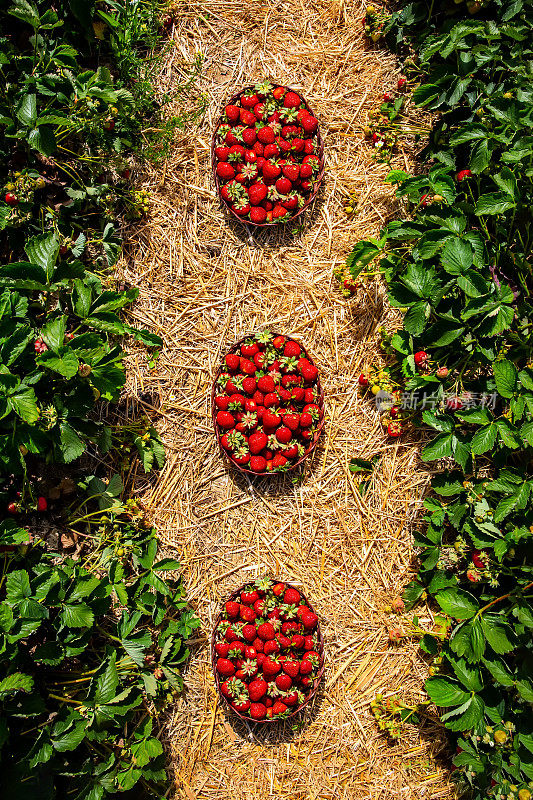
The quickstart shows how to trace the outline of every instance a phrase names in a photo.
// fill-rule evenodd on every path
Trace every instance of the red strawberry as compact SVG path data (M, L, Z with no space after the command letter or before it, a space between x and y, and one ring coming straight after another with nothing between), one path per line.
M253 701L257 701L264 697L267 691L268 686L265 680L258 677L253 680L249 685L248 688L250 699Z
M301 354L301 348L299 344L293 340L288 340L284 348L284 356L289 357L299 357Z
M300 416L300 426L303 428L307 428L311 426L313 422L313 417L307 412L303 412Z
M245 149L241 144L237 144L230 147L229 152L228 159L236 165L243 161L245 153Z
M243 141L247 147L252 147L256 140L257 136L254 128L246 128L243 132Z
M273 716L279 716L285 714L288 710L287 706L280 700L276 700L272 708Z
M244 358L240 358L240 369L242 373L249 376L255 374L256 370L256 365L252 360Z
M218 426L224 429L230 429L234 427L235 423L234 417L227 411L220 410L217 414L216 418Z
M264 403L264 395L261 391L256 391L253 396L253 399L256 403L258 407L258 412Z
M254 472L260 473L265 471L267 467L267 463L265 458L257 455L250 458L250 469Z
M295 622L289 621L282 624L282 631L283 635L288 635L292 633L290 632L295 632L300 633L301 629L301 625Z
M313 670L313 665L311 661L304 658L300 663L300 674L304 676L309 675Z
M241 699L232 703L232 707L241 714L245 714L249 710L251 706L250 701Z
M230 646L229 654L231 658L240 659L244 656L245 652L245 644L242 642L237 640L232 642Z
M401 76L398 80L397 85L398 90L403 90L407 82L407 80L405 77Z
M253 149L256 154L258 158L264 155L264 146L261 142L257 141L253 144Z
M232 180L235 176L235 171L232 165L226 162L219 162L216 168L216 172L219 177L225 180Z
M236 673L236 677L240 679L247 680L251 679L257 674L258 670L258 665L256 659L245 659L242 664L239 668Z
M250 715L253 719L258 720L265 719L267 715L267 709L265 705L261 703L251 703L249 711Z
M218 673L223 676L227 677L232 676L235 672L235 667L229 659L223 658L218 658L216 664L216 668Z
M292 684L292 679L286 672L279 674L276 678L275 683L278 688L283 691L287 691L291 688Z
M486 569L486 555L483 551L475 550L472 555L472 561L475 567L481 570Z
M318 616L313 612L308 611L307 613L302 614L301 620L303 625L306 630L311 630L315 628L318 622Z
M248 623L252 623L256 620L256 615L254 611L250 607L242 605L240 609L239 615L241 620Z
M265 159L270 159L278 156L280 152L279 146L275 143L265 145L263 154Z
M306 389L305 390L305 400L306 404L310 404L315 402L316 398L314 390L312 388L308 388Z
M301 132L297 126L293 125L284 125L281 131L281 135L284 139L288 139L292 138L296 135Z
M275 391L275 386L274 379L270 375L266 375L261 377L257 380L257 385L259 390L264 393L269 393Z
M276 660L268 655L263 662L262 667L265 677L272 677L280 672L281 668L281 664Z
M264 403L265 407L270 408L272 407L275 408L279 407L280 403L280 398L274 391L265 395Z
M291 640L287 637L282 634L278 633L276 639L281 649L288 649L291 645Z
M250 202L253 206L257 206L265 200L267 193L267 187L262 183L256 183L251 185L248 189L248 194Z
M215 148L215 153L219 161L227 161L228 159L229 151L229 147L225 146L219 146Z
M248 605L253 605L259 598L259 593L255 589L250 591L245 591L247 590L241 592L241 603Z
M284 195L288 195L292 190L292 186L291 182L288 178L282 177L275 182L276 189L280 194Z
M300 124L303 129L304 133L309 136L315 133L318 127L318 120L310 114L308 114L302 118L304 119L300 119Z
M288 706L292 706L296 705L303 700L303 695L300 701L299 695L297 691L294 691L284 696L283 702Z
M250 452L255 455L262 451L266 447L268 439L266 435L262 432L258 432L251 435L248 442L249 446Z
M298 369L300 373L304 378L308 382L316 380L318 373L318 369L306 358L301 358L298 362Z
M278 178L281 173L281 169L277 163L272 161L266 161L263 167L263 175L265 179L274 180Z
M253 640L252 645L257 652L258 653L262 653L264 650L264 644L262 640L257 637L256 637L254 641Z
M257 655L257 652L253 646L246 646L245 649L245 655L246 659L255 659Z
M238 122L240 113L240 109L237 105L230 104L225 107L225 114L227 118L230 122Z
M253 206L250 211L250 217L251 221L257 224L261 224L265 222L267 217L267 213L265 209L259 206Z
M235 619L239 616L240 606L238 602L234 601L228 601L225 606L226 613L229 619Z
M254 106L253 111L254 115L256 116L257 120L261 121L265 119L266 109L265 103L259 102Z
M227 396L221 395L219 395L215 397L215 404L217 408L223 410L227 410L228 406L229 406L230 398Z
M286 457L280 453L277 453L272 460L272 469L279 469L285 467L288 462Z
M306 675L307 676L302 676L300 680L300 685L305 689L309 689L312 687L313 683L313 678L310 677Z
M457 173L456 180L459 182L463 181L463 180L472 176L472 172L468 169L463 169L465 170L462 170Z
M240 109L239 117L242 124L246 126L250 126L255 125L256 121L255 115L249 110L245 108Z
M272 639L265 642L264 647L264 653L266 656L279 653L280 651L280 646L278 642Z
M255 378L249 376L244 379L242 383L243 389L247 394L253 394L256 389L256 382ZM250 402L249 400L245 402ZM246 409L249 410L251 409Z
M259 103L259 96L255 93L249 93L247 94L241 95L240 100L242 106L248 109L253 108Z
M301 138L300 137L296 137L292 139L291 147L291 151L295 152L296 153L301 153L304 149L305 145L305 141Z
M288 215L289 211L288 213L287 209L282 205L279 204L274 206L274 208L272 212L273 216L273 219L277 219L282 218Z
M313 141L309 139L305 139L304 150L305 154L314 154L315 150L315 147Z
M254 610L258 616L262 615L264 610L265 610L265 602L264 598L259 598L253 605Z
M291 605L299 603L301 596L299 592L295 589L291 587L288 587L285 593L284 598L284 603Z
M300 662L294 659L288 659L283 662L283 672L285 673L293 679L299 674L300 670Z
M240 359L238 355L234 353L228 353L225 358L225 362L227 369L232 372L236 372L239 368L240 363Z
M244 159L247 164L255 164L257 160L257 155L253 149L246 149L244 155Z
M298 446L297 442L293 440L285 450L284 448L284 456L288 459L292 460L296 458L299 454Z
M270 144L274 143L275 139L275 134L274 129L270 126L262 126L257 131L257 137L260 142L264 144Z
M251 624L244 625L242 629L242 633L244 638L246 642L253 643L257 637L256 634L256 629L255 625Z
M263 423L264 427L271 430L276 428L280 425L281 421L281 416L271 411L266 411L263 415Z
M291 397L293 402L300 403L304 402L305 398L305 391L302 387L298 386L293 386L291 390Z
M301 649L304 647L305 641L304 636L300 634L294 634L291 638L291 646L295 649Z
M402 431L402 427L400 422L392 422L387 426L387 431L388 435L392 438L397 438L401 435Z
M278 441L282 444L286 444L290 441L292 437L292 430L284 425L279 427L276 433L276 437ZM286 602L292 602L287 600L286 600ZM288 592L292 590L287 590Z
M228 655L230 647L230 644L227 642L217 642L215 646L215 651L217 655L225 659Z
M300 422L300 416L296 413L288 413L284 415L283 420L284 425L292 432L296 431L299 426ZM290 442L290 436L288 440Z
M281 100L287 91L287 89L283 87L279 86L278 86L273 89L272 93L275 99L277 100Z
M292 91L288 91L285 96L283 102L284 107L289 108L299 108L302 101L298 94Z
M265 622L257 628L257 633L259 638L265 641L272 640L275 638L275 629L271 622Z
M313 636L311 635L306 635L304 638L304 647L306 651L309 651L314 649L314 643Z
M419 351L414 354L414 362L417 367L425 367L429 359L428 354L424 351Z

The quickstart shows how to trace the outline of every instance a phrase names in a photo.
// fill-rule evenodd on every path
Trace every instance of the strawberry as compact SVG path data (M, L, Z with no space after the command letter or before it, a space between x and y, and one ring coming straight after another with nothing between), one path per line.
M255 702L259 700L264 697L267 691L267 684L265 680L261 678L256 678L249 684L248 688L250 699Z
M305 154L314 154L315 150L315 146L312 140L308 139L305 139L304 150Z
M280 403L280 399L278 395L274 392L270 392L265 395L264 402L265 407L269 408L272 407L279 407Z
M240 364L240 360L239 356L235 353L228 353L225 358L225 362L227 369L231 372L236 372L239 368Z
M466 576L469 581L473 583L477 583L481 580L481 576L478 570L476 569L470 569L466 571Z
M255 125L256 121L255 115L249 110L245 108L241 108L240 111L239 116L241 123L245 126L251 126Z
M232 165L226 162L218 162L216 169L216 173L221 179L226 180L232 180L235 176L235 171Z
M265 222L267 217L267 211L259 206L253 206L250 210L250 217L251 221L257 224L261 224Z
M358 381L359 386L366 388L369 384L369 380L367 376L363 373L362 372L359 376Z
M419 351L414 354L414 362L417 367L426 367L429 360L428 354L424 351Z
M263 155L265 159L269 159L279 156L280 153L279 146L275 143L265 145Z
M258 473L263 472L267 469L267 462L265 458L261 456L257 455L250 458L250 469L254 472Z
M275 99L277 100L281 100L287 91L287 89L283 87L279 86L278 86L273 89L272 93Z
M248 195L250 202L253 206L257 206L261 204L265 199L267 195L267 187L262 183L256 183L248 187Z
M243 185L235 180L231 180L226 184L221 187L220 192L223 199L229 204L239 199L242 195L244 191Z
M235 619L239 616L240 606L238 602L234 601L228 601L225 605L226 614L229 619Z
M313 636L311 635L306 635L304 638L304 647L306 651L309 651L314 649L314 643Z
M277 453L272 460L272 469L281 469L286 466L288 462L286 457L280 453Z
M242 664L239 668L236 673L236 677L240 679L248 680L256 675L258 671L258 664L256 660L250 659L245 659Z
M400 76L398 80L397 85L398 90L403 90L407 82L407 80L404 76Z
M313 135L316 131L318 127L318 121L315 117L308 113L299 120L302 127L305 135Z
M280 646L278 642L272 639L265 642L263 651L266 656L274 654L278 654L280 651Z
M273 716L279 716L285 714L288 710L287 706L280 700L276 700L272 708Z
M244 159L247 164L256 164L257 160L257 155L253 149L246 149L244 155Z
M291 147L291 151L295 152L296 153L301 153L304 149L305 145L305 141L301 138L300 137L296 137L292 139Z
M284 673L285 673L292 679L296 678L300 671L300 663L295 659L288 659L283 662L282 668Z
M284 107L289 108L299 108L302 102L301 98L295 92L289 91L284 95L283 103Z
M291 440L292 436L292 432L290 428L284 425L279 427L276 433L276 437L278 441L282 444L287 444ZM289 592L290 590L286 590Z
M232 145L229 150L228 160L236 165L242 162L244 158L245 152L245 148L239 144Z
M274 130L271 125L266 125L257 129L257 138L261 143L266 145L274 143L276 138Z
M301 687L305 689L309 689L312 688L313 684L313 678L310 677L306 675L307 676L302 676L300 679L300 683Z
M304 389L300 386L292 386L291 391L291 399L296 403L301 403L305 401L305 393Z
M279 177L281 173L281 169L277 163L273 161L267 160L263 166L263 175L265 179L275 180Z
M246 713L251 707L251 704L249 700L241 700L236 701L232 702L232 707L238 712L242 714Z
M318 616L313 612L309 611L303 614L301 620L303 625L306 630L313 630L316 626L318 622Z
M265 610L265 602L264 598L259 598L253 605L254 610L258 616L262 615Z
M227 677L232 676L235 672L235 667L229 659L223 658L218 658L216 664L216 668L218 673L223 676Z
M288 215L289 211L288 213L287 209L282 205L279 204L274 206L274 208L272 212L273 216L273 219L277 219L282 218Z
M486 552L477 550L473 552L472 557L472 561L475 567L481 570L486 569Z
M313 670L313 663L309 660L304 658L300 663L300 674L304 676L309 675Z
M255 659L257 655L257 652L253 646L246 646L245 649L245 655L246 659Z
M387 428L387 432L390 438L397 438L401 435L402 431L402 427L400 422L390 422Z
M290 605L299 603L301 596L299 592L295 589L291 587L288 587L285 593L284 598L285 603Z
M258 407L258 412L264 403L264 394L261 392L257 390L253 395L253 399L256 403Z
M215 646L215 651L217 655L223 658L227 658L229 651L231 645L227 642L217 642Z
M268 429L272 430L276 428L280 425L281 421L281 416L273 411L266 411L263 415L263 426Z
M252 608L248 606L243 605L240 609L239 615L241 620L248 623L253 623L256 619L256 615Z
M255 93L248 93L240 96L240 100L241 104L244 108L250 109L255 107L259 102L259 96Z
M257 120L264 121L266 114L266 108L265 103L259 102L253 107L253 112Z
M261 720L266 718L267 714L267 709L265 705L261 703L251 703L249 711L251 717L255 720Z
M234 427L235 423L234 417L227 411L220 410L217 414L216 419L217 423L221 428L226 429L230 429Z
M314 403L316 399L315 391L311 388L306 388L305 391L304 399L306 404Z
M288 635L294 632L300 633L301 629L301 625L295 622L288 621L283 623L281 628L283 635Z
M229 396L219 395L215 397L215 404L217 408L223 410L227 410L229 405L230 400Z
M228 120L234 123L239 120L240 112L240 108L236 105L230 104L225 107L225 114Z
M296 135L301 132L297 126L293 125L286 125L282 127L281 136L285 139L293 138Z
M274 392L275 386L274 380L271 375L266 375L261 377L257 381L257 385L260 392L267 393Z
M276 641L277 641L281 649L289 649L291 645L291 640L287 637L280 633L278 633L276 637Z
M272 589L273 594L277 597L281 597L283 594L285 590L285 584L280 582L280 583L275 584Z
M257 652L259 655L259 653L263 653L264 649L264 642L258 637L256 637L254 641L253 640L252 645Z
M255 142L257 138L256 132L254 128L246 128L243 132L242 136L244 144L248 147L252 147Z
M271 656L267 656L263 662L262 666L263 672L266 678L275 676L280 672L281 668L281 664Z
M310 164L303 163L300 168L300 179L304 178L306 179L312 177L313 172L312 167Z
M242 634L246 642L253 643L257 637L256 626L250 623L243 626L242 630Z
M18 205L20 201L18 197L14 194L13 193L8 191L5 195L4 199L7 204L14 207Z
M258 592L254 589L250 590L243 590L241 593L241 603L248 605L253 605L259 598Z
M256 141L253 146L253 150L256 154L258 158L263 156L264 154L264 146L260 141Z
M251 395L255 392L256 388L256 380L251 376L247 376L249 377L244 378L242 383L243 389L246 393ZM254 401L247 400L246 403ZM247 408L246 410L252 410Z
M457 173L456 178L457 181L460 182L472 176L472 174L471 170L467 169L463 169Z
M290 358L295 357L299 357L301 353L301 348L299 344L293 340L289 340L285 345L284 350L284 356Z
M300 373L303 377L305 381L310 382L315 381L318 375L318 370L315 365L310 362L307 358L301 358L298 362L298 369Z
M228 160L229 152L229 147L225 146L219 146L215 148L215 153L219 161L226 161Z
M267 443L267 436L262 432L258 432L251 435L248 442L250 451L252 454L256 455L262 451L266 447Z
M265 622L257 628L258 637L264 641L273 640L275 637L275 629L273 624L269 622Z
M445 366L440 366L436 371L436 376L440 379L444 379L448 377L449 373L449 369Z
M282 177L277 179L275 185L278 192L283 195L287 195L291 192L292 188L291 182L288 178Z
M296 650L304 648L305 641L304 636L300 634L294 633L291 638L291 647Z
M240 369L241 373L243 373L248 376L254 375L257 369L255 363L251 360L241 356L240 363Z

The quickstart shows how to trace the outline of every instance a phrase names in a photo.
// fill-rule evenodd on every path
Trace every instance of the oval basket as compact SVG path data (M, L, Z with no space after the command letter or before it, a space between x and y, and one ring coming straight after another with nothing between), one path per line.
M220 190L220 183L216 171L216 158L215 154L216 140L216 133L220 125L225 122L221 114L216 124L212 138L211 149L212 173L217 192L221 205L236 219L242 224L248 226L261 228L266 227L272 228L278 225L285 225L297 219L311 204L315 198L320 188L325 171L324 148L323 140L319 126L316 133L318 146L318 154L320 165L313 191L304 204L293 216L276 222L255 223L250 220L246 220L234 212L232 208L223 200ZM244 94L255 89L252 85L244 88L229 98L225 105L232 104ZM303 95L290 87L283 87L289 91L294 92L300 97L303 102L305 108L314 116L313 112Z
M313 686L305 700L289 714L281 719L272 719L254 720L233 708L227 699L220 690L220 682L218 674L216 670L216 655L215 648L216 640L215 636L216 630L223 617L221 610L216 618L211 637L211 663L217 692L231 712L249 724L270 724L290 719L300 712L310 701L315 696L324 673L325 666L324 661L324 638L320 626L320 621L317 625L316 633L318 641L317 651L319 655L320 660L318 672L313 682ZM300 594L302 599L312 612L316 613L314 608L300 588L284 581L287 588L295 588ZM245 584L232 592L225 602L233 600L250 584ZM280 582L274 578L271 580L275 583Z
M216 421L217 410L214 399L216 395L217 383L218 378L223 371L222 363L218 369L212 384L211 399L211 408L213 424L218 445L221 452L231 465L242 472L255 476L276 475L281 474L278 472L255 472L233 461L228 455L221 443L221 434ZM320 409L320 420L313 440L306 450L305 454L297 461L286 468L284 471L292 471L300 465L310 456L319 440L324 424L324 393L320 379L320 375L318 375L316 385L318 396L316 403ZM236 352L246 340L255 335L253 333L245 336L232 345L225 355ZM306 357L316 367L315 363L302 343L290 335L288 338L298 343ZM272 332L273 338L281 334Z

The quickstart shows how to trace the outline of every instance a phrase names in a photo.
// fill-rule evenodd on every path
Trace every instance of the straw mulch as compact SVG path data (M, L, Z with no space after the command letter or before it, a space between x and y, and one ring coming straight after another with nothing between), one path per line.
M150 218L129 231L122 275L142 291L131 318L163 335L165 345L156 366L149 370L145 353L135 349L129 356L129 395L155 420L167 446L167 465L155 479L136 478L136 486L164 544L179 553L190 599L204 623L186 673L186 690L177 703L169 728L176 782L167 796L192 800L251 800L258 797L319 800L453 797L444 748L438 726L428 718L420 729L408 726L400 744L392 745L377 729L368 704L377 692L395 693L411 703L424 698L422 685L428 670L415 641L389 645L387 627L408 622L383 610L415 571L411 540L412 522L417 518L429 476L419 460L417 439L409 434L394 444L386 441L375 406L357 392L357 378L364 364L379 359L376 331L382 325L393 330L398 318L387 308L379 281L349 301L342 297L332 274L359 238L375 234L393 210L390 188L382 182L388 168L376 164L361 131L369 111L398 75L391 55L366 45L361 34L362 7L342 2L211 2L179 4L172 35L175 45L161 75L161 89L181 81L197 52L206 56L199 91L207 93L209 110L197 129L179 133L171 158L161 169L137 178L153 191ZM303 587L320 614L327 645L326 670L322 691L297 725L265 726L257 733L230 717L215 697L207 641L218 607L233 588L267 572ZM227 96L267 75L302 91L322 123L327 159L324 187L302 230L250 232L227 219L213 193L209 152L212 127ZM320 367L327 403L325 433L303 474L250 481L229 468L218 454L210 420L209 398L212 376L228 345L246 333L264 327L302 339ZM348 467L351 457L383 456L363 497ZM343 209L347 196L359 193L358 213L349 219ZM431 613L425 610L420 619L431 627ZM406 167L409 158L400 152L397 164Z

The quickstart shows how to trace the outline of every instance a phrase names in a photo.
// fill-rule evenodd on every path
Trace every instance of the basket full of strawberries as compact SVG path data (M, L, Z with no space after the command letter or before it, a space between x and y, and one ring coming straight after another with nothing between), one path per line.
M268 331L264 331L247 336L235 343L226 355L216 374L212 389L212 415L217 440L222 451L238 469L253 475L286 471L295 468L307 458L317 444L324 422L324 396L317 367L303 345L293 338Z
M218 193L232 215L248 225L263 226L294 221L317 195L324 171L323 143L317 119L302 96L290 88L267 82L262 82L241 91L229 100L217 124L212 141L212 159L214 178Z
M290 584L269 578L262 578L249 585L242 586L232 593L215 622L211 643L211 657L216 686L220 694L237 715L248 722L264 723L292 717L300 711L315 695L324 671L324 642L317 615L303 593Z

